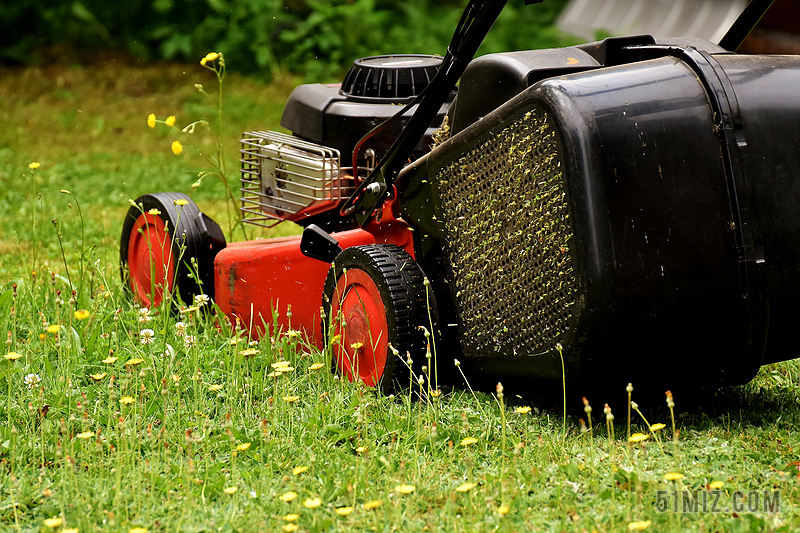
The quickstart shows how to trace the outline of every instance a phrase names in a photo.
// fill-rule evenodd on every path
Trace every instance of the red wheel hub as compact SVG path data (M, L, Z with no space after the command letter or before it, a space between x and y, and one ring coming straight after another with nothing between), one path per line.
M332 348L339 370L353 382L357 377L369 386L376 386L384 374L388 351L388 327L385 307L378 288L370 276L364 271L357 269L350 269L339 278L332 303L333 336L340 335L340 339Z
M127 257L131 289L135 298L142 306L153 307L157 306L162 302L164 291L170 291L173 286L175 269L171 237L162 219L156 215L145 213L138 217L133 226L129 238Z

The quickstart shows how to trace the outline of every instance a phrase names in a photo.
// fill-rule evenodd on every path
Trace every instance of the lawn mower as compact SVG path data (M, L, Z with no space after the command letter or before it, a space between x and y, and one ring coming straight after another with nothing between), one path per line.
M304 227L302 236L226 243L219 226L182 193L157 193L140 196L124 221L121 243L122 277L141 306L156 306L172 290L184 300L203 290L231 320L262 336L271 324L301 332L315 346L331 345L333 366L346 377L389 390L399 381L408 384L408 359L432 371L457 359L464 370L492 375L582 380L641 378L671 384L743 384L754 377L761 365L799 357L794 331L800 282L800 57L740 55L734 52L772 2L753 0L718 45L693 37L656 39L648 35L616 37L574 47L489 54L471 59L505 4L504 0L470 0L444 56L388 55L356 59L342 83L297 86L287 101L280 124L292 133L246 132L241 141L241 210L245 222L263 227L290 220Z

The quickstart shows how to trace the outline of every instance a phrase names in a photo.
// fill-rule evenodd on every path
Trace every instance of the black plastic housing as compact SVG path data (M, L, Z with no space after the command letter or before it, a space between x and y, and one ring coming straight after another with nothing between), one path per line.
M711 54L692 47L648 44L646 40L637 46L622 46L614 51L616 66L553 77L533 84L404 170L398 181L404 215L416 225L420 263L433 283L446 334L458 339L463 365L486 373L561 378L561 348L568 378L632 380L636 376L656 381L700 384L749 382L762 364L800 356L794 334L800 288L800 216L800 91L800 57ZM459 100L454 113L464 112Z

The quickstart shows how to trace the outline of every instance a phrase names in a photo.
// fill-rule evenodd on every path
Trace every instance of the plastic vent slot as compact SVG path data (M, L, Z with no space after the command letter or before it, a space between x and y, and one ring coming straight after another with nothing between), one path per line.
M572 232L556 135L545 113L535 110L526 113L495 135L484 136L468 153L438 173L448 249L446 253L455 286L454 294L460 317L461 338L465 352L484 354L505 350L523 356L552 350L569 328L578 291L569 246Z
M355 60L342 83L341 93L351 99L368 102L377 101L388 103L407 103L422 92L434 77L442 61L442 57L421 55L399 55L395 56L375 56Z

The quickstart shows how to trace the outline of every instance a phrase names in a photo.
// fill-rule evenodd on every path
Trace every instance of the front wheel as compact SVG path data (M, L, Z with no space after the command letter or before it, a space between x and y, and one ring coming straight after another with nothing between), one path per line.
M407 355L411 356L417 369L426 364L426 339L423 328L431 330L431 317L436 316L432 308L429 314L428 301L432 302L432 295L426 295L425 277L421 269L405 250L395 245L365 245L345 249L335 259L326 279L323 303L327 323L323 323L323 337L331 343L334 369L352 381L359 379L369 386L380 386L388 395L399 387L408 387L411 376L406 361Z
M120 245L121 270L123 281L140 306L153 308L159 306L166 295L172 294L175 289L184 302L190 303L194 295L203 293L214 297L213 263L216 253L225 247L224 237L220 228L214 221L199 211L198 207L187 195L180 193L155 193L140 196L129 209L124 221Z

